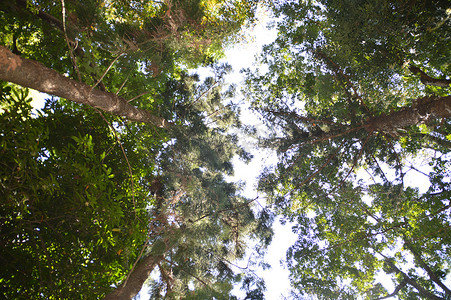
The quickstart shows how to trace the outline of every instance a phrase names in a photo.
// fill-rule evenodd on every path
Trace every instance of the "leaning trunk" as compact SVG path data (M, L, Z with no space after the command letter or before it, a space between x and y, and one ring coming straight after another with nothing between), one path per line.
M99 90L81 82L76 81L66 77L47 67L35 61L24 59L12 53L9 49L0 45L0 80L11 82L26 87L82 104L86 104L118 116L123 116L133 121L149 123L162 128L169 128L173 125L161 117L153 115L148 111L137 108L131 105L123 98L111 93Z
M130 300L138 294L142 287L144 283L149 277L152 271L158 264L163 258L163 256L157 256L149 255L141 260L131 272L127 280L120 285L112 292L104 297L103 300Z
M403 108L398 111L371 118L367 123L366 127L369 132L380 131L395 134L397 130L422 123L426 123L431 120L437 118L451 118L451 96L446 96L442 97L436 96L431 96L429 97L425 97L417 100L412 106Z

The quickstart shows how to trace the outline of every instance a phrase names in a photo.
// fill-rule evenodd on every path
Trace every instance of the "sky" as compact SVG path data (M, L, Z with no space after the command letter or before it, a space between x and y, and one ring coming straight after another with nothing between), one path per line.
M290 224L281 225L278 219L274 222L274 237L272 242L265 257L265 261L271 265L271 268L267 270L257 270L257 274L264 278L267 289L265 292L265 298L273 300L280 299L288 299L290 287L288 276L289 271L281 266L281 262L285 257L286 252L289 246L293 245L296 240L296 236L292 233ZM263 45L268 44L275 40L277 33L275 29L268 29L267 24L271 19L269 14L261 8L258 12L259 21L252 31L247 33L249 36L249 42L239 44L227 50L225 60L232 65L234 72L228 79L237 83L243 80L243 76L239 72L241 69L255 66L256 62L255 58L261 51ZM244 137L240 139L242 146L255 157L248 165L238 160L234 160L235 172L234 180L243 180L246 184L244 195L252 200L258 197L258 201L265 206L265 198L257 193L256 188L257 178L265 166L269 166L275 164L276 158L274 154L261 150L256 149L255 141L248 137ZM247 109L244 103L242 110L241 119L244 124L255 126L258 136L266 136L265 126L259 120L257 116Z

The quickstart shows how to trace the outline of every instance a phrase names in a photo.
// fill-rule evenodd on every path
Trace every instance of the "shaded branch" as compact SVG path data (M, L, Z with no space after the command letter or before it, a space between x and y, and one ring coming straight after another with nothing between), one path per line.
M451 84L451 80L449 79L439 79L428 76L426 73L417 67L413 66L409 66L409 70L416 75L420 75L420 81L425 85L429 85L441 87L449 87Z
M426 263L422 258L420 254L415 250L413 246L408 240L405 236L404 238L404 244L406 247L414 255L415 259L426 272L431 280L437 284L437 285L441 287L446 294L446 295L451 296L451 290L446 286L444 284L436 275L430 267Z
M407 280L404 278L400 284L395 288L394 292L386 296L379 298L375 299L377 300L380 300L385 299L396 296L402 288L404 288L407 284Z
M396 266L391 259L379 252L376 253L380 254L384 259L385 263L387 263L393 271L402 276L406 282L407 283L414 287L425 299L436 300L445 300L444 298L436 296L421 286L417 281L410 277Z

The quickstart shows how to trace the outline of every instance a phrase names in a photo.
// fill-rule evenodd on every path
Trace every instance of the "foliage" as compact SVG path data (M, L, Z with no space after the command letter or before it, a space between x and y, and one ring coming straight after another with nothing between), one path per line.
M245 256L245 243L250 239L260 240L264 249L271 239L269 214L251 210L253 202L240 196L239 185L226 181L225 176L233 173L231 159L237 154L247 161L251 156L236 145L236 137L227 132L231 126L239 127L237 106L229 100L234 94L234 88L224 89L223 78L229 67L213 64L222 55L225 46L234 41L242 26L252 26L257 1L60 1L17 1L0 3L0 42L17 55L39 62L60 73L98 89L121 96L137 107L163 117L175 124L169 132L104 114L95 109L82 107L61 99L48 99L43 110L33 115L26 90L2 83L1 144L2 150L1 218L2 260L6 261L0 280L5 297L30 299L99 298L124 283L146 257L154 256L161 276L153 285L154 297L217 297L229 295L234 283L238 284L250 270L232 270L233 261ZM188 74L186 67L210 66L214 75L201 83L198 76ZM253 294L253 282L246 282L245 290Z
M123 184L130 180L119 171L124 168L124 160L120 149L110 149L116 143L107 126L98 116L62 107L55 102L50 102L38 116L32 116L28 92L2 84L1 147L2 174L1 193L2 203L1 208L2 266L2 294L8 298L78 298L84 294L98 295L104 293L110 284L117 282L123 277L138 254L133 250L144 242L146 230L146 202L133 202L129 184ZM144 191L135 188L134 197L144 197Z
M259 189L266 193L276 209L295 224L294 229L300 239L287 253L292 282L300 296L304 294L316 295L320 299L353 299L359 297L374 299L393 294L403 299L449 297L450 290L442 285L449 271L447 260L449 253L449 139L450 128L449 113L442 119L433 114L419 120L411 118L395 119L402 113L414 110L433 98L443 100L450 92L448 75L450 70L449 8L447 3L435 0L434 5L421 1L359 1L330 0L324 1L282 1L274 6L279 34L275 43L265 46L261 61L267 65L268 73L247 70L247 92L253 107L273 131L272 137L261 139L261 146L274 149L278 155L278 164L261 175ZM407 174L415 173L431 185L425 194L407 185ZM385 290L376 277L381 271L392 277L396 288L393 293ZM424 172L412 164L410 159L419 159L420 155L426 155L432 169ZM406 272L404 268L409 255L415 263Z

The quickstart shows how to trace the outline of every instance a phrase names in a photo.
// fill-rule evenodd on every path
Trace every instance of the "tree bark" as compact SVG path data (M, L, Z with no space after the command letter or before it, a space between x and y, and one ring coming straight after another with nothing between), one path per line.
M86 84L66 77L53 70L46 67L38 62L22 58L14 54L7 48L0 45L0 80L11 82L25 87L30 88L75 102L88 105L119 116L123 116L132 121L149 123L157 127L169 129L174 125L163 118L152 114L148 110L139 109L129 104L126 99L109 92L101 91Z
M435 118L447 118L451 117L451 96L449 95L444 97L434 96L426 97L418 99L412 106L403 108L398 111L393 112L389 114L384 114L376 117L370 118L365 126L368 132L379 131L394 133L399 129L414 125L421 123L426 123Z
M413 66L410 66L409 68L411 72L417 75L420 75L420 81L425 85L429 85L441 87L449 87L451 84L451 80L447 79L439 79L428 76L426 73L417 67Z
M157 256L149 255L141 260L132 271L127 281L118 286L114 291L104 297L103 300L130 300L138 294L142 287L145 281L149 278L150 274L155 267L163 260L163 256Z

